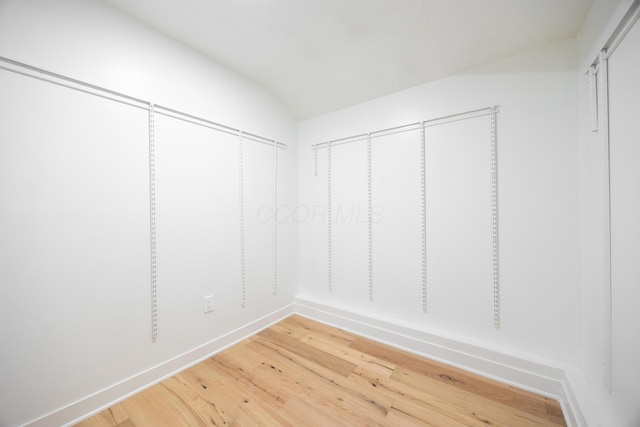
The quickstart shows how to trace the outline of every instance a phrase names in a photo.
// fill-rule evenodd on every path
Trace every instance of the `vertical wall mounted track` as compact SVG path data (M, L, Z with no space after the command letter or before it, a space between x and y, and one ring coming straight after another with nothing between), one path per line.
M490 151L491 189L492 223L492 248L493 280L493 320L495 329L499 329L500 323L499 264L498 215L498 195L497 172L497 143L496 120L496 107L491 107L490 116Z
M150 103L148 116L149 120L149 181L150 203L150 255L151 277L151 335L152 341L156 341L158 333L158 305L157 282L157 268L156 245L156 194L155 171L155 105Z
M332 169L331 164L332 146L330 142L327 145L327 252L327 272L328 288L329 292L332 292Z
M367 214L368 236L368 281L369 286L368 290L369 300L373 302L373 236L372 213L372 163L371 140L370 135L368 135L367 142Z
M278 144L274 139L273 144L273 252L273 264L274 272L273 295L278 296Z
M422 123L420 137L420 177L421 183L420 187L421 207L421 279L422 301L422 309L423 313L427 314L427 246L426 235L427 231L426 226L426 151L425 130L424 123Z
M612 388L612 372L613 368L612 343L612 281L611 250L612 246L611 235L611 180L609 102L608 67L607 49L603 49L599 54L598 61L601 94L599 98L601 115L601 122L600 129L603 149L602 153L603 161L603 189L602 193L603 237L602 262L603 268L603 359L603 380L605 389L611 394Z
M314 145L313 147L314 165L314 176L317 176L318 174L318 150L317 145Z
M246 272L245 263L246 259L245 250L245 220L244 197L244 142L243 133L239 131L238 140L239 186L239 211L240 263L241 297L241 307L246 309Z

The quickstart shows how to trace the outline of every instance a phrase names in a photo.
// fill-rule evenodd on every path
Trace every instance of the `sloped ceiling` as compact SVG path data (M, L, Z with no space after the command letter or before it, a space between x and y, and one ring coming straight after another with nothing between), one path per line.
M577 34L593 0L270 0L103 0L137 19L262 85L285 105L296 118L304 119L375 98L450 75L468 68L573 37Z

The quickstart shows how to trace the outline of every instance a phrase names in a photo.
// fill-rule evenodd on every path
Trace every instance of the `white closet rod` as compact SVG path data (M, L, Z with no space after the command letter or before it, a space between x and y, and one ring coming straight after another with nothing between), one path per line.
M12 66L10 67L0 65L1 69L72 89L146 110L150 109L151 102L86 82L17 61L0 56L0 61ZM178 110L156 104L154 106L155 113L163 115L237 136L242 132L243 138L272 146L275 143L279 149L286 149L288 145L265 137L228 126Z
M326 146L330 143L332 147L336 146L390 135L439 125L488 115L493 111L497 111L497 106L492 106L479 109L458 113L437 118L395 127L379 130L373 132L346 137L312 145L311 149L318 149Z

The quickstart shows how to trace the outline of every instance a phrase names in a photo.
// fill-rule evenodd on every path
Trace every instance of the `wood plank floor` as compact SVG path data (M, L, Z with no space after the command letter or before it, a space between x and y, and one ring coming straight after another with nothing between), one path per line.
M78 425L84 427L208 426L451 426L566 426L560 406L556 401L415 355L294 315L221 353L100 413Z

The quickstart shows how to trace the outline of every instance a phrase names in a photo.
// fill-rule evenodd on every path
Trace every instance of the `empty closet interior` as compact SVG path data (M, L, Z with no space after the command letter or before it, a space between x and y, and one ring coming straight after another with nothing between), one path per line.
M640 242L639 91L635 80L640 70L640 2L588 0L585 18L571 37L532 49L525 49L362 102L302 117L260 84L133 18L105 0L51 2L8 0L0 4L0 378L0 426L70 425L295 313L560 400L568 425L634 426L640 424L640 354L638 300Z

